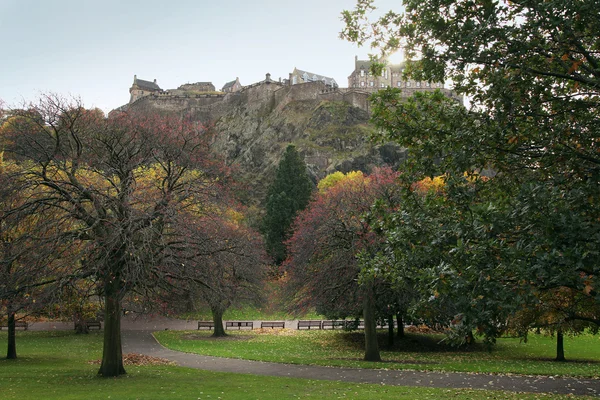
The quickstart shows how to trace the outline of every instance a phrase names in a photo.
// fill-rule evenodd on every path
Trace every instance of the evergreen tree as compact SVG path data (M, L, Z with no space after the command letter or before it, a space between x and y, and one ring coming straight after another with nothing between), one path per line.
M313 189L313 185L307 173L304 161L293 144L288 146L277 168L275 179L269 188L266 203L266 214L263 221L263 232L268 253L278 265L287 257L284 243L289 237L290 227L298 212L302 210L307 206Z

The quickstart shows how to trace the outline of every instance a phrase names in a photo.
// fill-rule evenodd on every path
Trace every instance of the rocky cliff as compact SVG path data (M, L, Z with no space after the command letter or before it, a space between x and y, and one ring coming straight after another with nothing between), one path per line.
M214 149L225 157L228 164L236 165L241 173L241 179L249 185L251 202L261 201L265 196L267 187L274 175L274 171L287 145L292 142L304 157L311 177L315 183L324 176L337 170L344 172L355 170L369 171L375 166L386 164L398 165L406 155L403 150L393 145L374 146L367 140L373 127L368 124L369 117L368 113L347 103L323 100L299 100L290 102L280 108L256 110L250 110L245 107L238 107L216 120L215 129L217 133Z
M214 150L223 156L227 164L234 166L241 180L248 185L245 201L250 205L259 205L265 199L266 189L274 175L274 171L287 145L293 143L304 157L311 177L315 183L324 176L337 170L344 172L353 170L370 171L373 167L386 164L397 166L404 160L405 151L394 145L375 146L368 140L373 128L369 123L368 105L364 99L354 93L325 91L321 82L301 85L283 86L276 83L264 82L240 92L226 95L223 99L203 98L187 98L149 97L134 103L131 107L149 112L176 113L189 116L204 123L213 125L215 132Z

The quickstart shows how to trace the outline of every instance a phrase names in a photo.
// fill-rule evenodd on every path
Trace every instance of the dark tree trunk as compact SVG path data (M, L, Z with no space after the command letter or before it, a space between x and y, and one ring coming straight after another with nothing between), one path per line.
M396 315L398 327L397 328L397 334L398 338L403 338L405 337L404 324L403 317L401 313L399 313Z
M8 309L8 319L7 323L8 331L8 336L7 359L17 359L16 344L15 314L9 304Z
M395 347L394 346L394 318L391 314L388 318L388 346L391 348Z
M214 330L213 337L224 337L228 335L224 331L222 316L223 318L223 313L224 312L219 309L215 308L211 308L212 316L213 316Z
M103 354L101 367L98 373L104 377L115 377L126 373L123 364L120 325L121 312L120 299L120 281L113 277L113 281L105 283L105 309Z
M80 312L75 312L74 317L74 326L76 334L89 334L89 329L87 324L85 320Z
M365 352L364 361L381 361L378 344L376 327L375 308L375 302L372 288L369 286L365 292L363 313L364 321L365 343Z
M468 345L472 345L475 343L475 339L472 331L469 331L466 336L465 339L466 344Z
M555 361L566 361L564 353L564 339L562 329L557 330L557 346L556 351L557 353Z

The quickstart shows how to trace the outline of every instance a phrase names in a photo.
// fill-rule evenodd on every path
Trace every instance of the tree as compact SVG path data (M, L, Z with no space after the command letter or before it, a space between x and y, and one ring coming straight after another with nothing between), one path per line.
M68 101L54 95L46 95L23 111L17 110L12 113L29 123L14 125L11 129L11 142L6 151L23 167L22 176L29 189L37 194L28 203L29 211L41 205L62 213L68 218L70 225L63 234L81 240L85 246L85 260L79 277L92 277L98 281L104 301L104 345L100 374L106 377L124 374L120 329L121 301L124 295L132 290L145 291L157 290L167 282L186 279L181 260L166 256L167 250L188 240L176 217L191 208L206 214L213 212L222 200L224 191L219 162L215 162L208 149L209 136L203 127L186 119L122 113L107 120L101 113L86 110L79 101Z
M475 329L487 319L488 335L494 335L494 319L506 314L506 308L533 307L538 301L549 301L547 294L563 290L578 293L593 310L600 299L596 289L599 264L600 224L600 188L599 47L597 39L600 17L596 2L589 0L578 2L505 2L449 0L406 0L404 13L389 12L376 21L369 21L368 13L375 1L358 1L357 9L342 13L347 24L342 36L358 43L368 43L387 54L401 46L408 58L406 74L420 81L451 81L455 91L470 97L473 108L465 109L438 93L416 95L403 104L397 90L385 90L374 97L373 120L381 129L380 140L391 140L409 148L413 183L428 175L445 173L448 185L444 199L443 227L430 226L429 234L443 234L434 247L424 243L420 253L437 275L440 286L453 286L455 291L469 287L478 289L470 302L481 307L478 314L458 315L465 325ZM600 322L597 314L572 313L571 318L596 324ZM387 228L389 238L405 228L393 221ZM493 179L473 181L479 172L492 170ZM432 203L424 213L433 218L436 209ZM415 255L406 249L401 253L405 258Z
M17 164L0 160L0 233L0 315L6 315L8 331L7 359L17 359L15 322L28 314L38 312L52 300L52 291L45 286L57 281L57 277L64 275L63 261L71 259L78 249L77 242L64 237L62 241L57 241L61 232L61 225L65 222L61 215L42 205L32 210L23 209L24 205L34 194L24 187L24 182L18 178L20 170Z
M368 178L361 173L353 173L333 185L325 184L306 209L300 213L295 223L295 229L288 246L289 257L284 266L288 275L288 291L293 294L294 306L299 309L313 307L326 309L330 315L335 313L345 316L355 312L357 308L362 309L365 329L365 361L379 361L380 357L376 333L376 280L371 276L361 276L361 268L378 251L380 243L363 216L378 198L391 198L395 196L395 181L397 174L388 169L376 169Z
M287 257L284 243L290 236L290 227L298 212L304 209L308 203L313 189L313 185L306 171L306 165L294 145L288 145L276 171L275 179L269 188L266 203L266 212L263 222L263 231L268 253L278 266Z
M229 214L236 214L232 217L225 215L220 217L208 216L189 224L185 227L192 240L188 241L185 248L181 248L177 259L185 261L189 278L187 286L179 288L180 296L186 299L198 297L210 307L214 324L214 337L226 337L222 318L225 311L232 305L253 303L259 306L263 300L263 288L266 272L266 257L262 241L257 233L245 227L238 219L241 215L230 210Z

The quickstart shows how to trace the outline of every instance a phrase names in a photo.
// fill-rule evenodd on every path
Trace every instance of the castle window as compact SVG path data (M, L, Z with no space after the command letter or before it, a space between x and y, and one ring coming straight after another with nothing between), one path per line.
M360 76L363 77L364 77L365 73L364 69L361 69L360 72Z
M360 84L361 87L364 87L365 86L365 82L363 81L361 81Z
M308 82L309 81L309 77L307 73L305 72L302 76L302 77L304 81L304 82Z
M292 79L292 83L293 85L297 84L297 76L294 75Z
M426 85L427 87L431 87L431 83L429 82L427 82Z
M416 82L416 87L420 87L421 86L421 82L419 81L420 82Z
M369 86L373 87L374 85L374 81L370 81L369 84Z
M383 88L385 87L385 83L381 82L383 83L380 84L382 89Z
M401 87L402 86L402 82L400 81L398 81L397 84L398 87Z
M406 87L409 88L411 87L411 82L409 81L406 82Z

